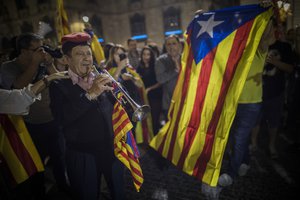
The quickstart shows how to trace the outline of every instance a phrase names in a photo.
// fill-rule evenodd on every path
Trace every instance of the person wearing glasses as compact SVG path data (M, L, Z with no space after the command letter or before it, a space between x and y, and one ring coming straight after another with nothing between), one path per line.
M50 102L49 89L47 88L41 92L41 101L35 101L30 107L28 115L24 116L24 120L29 133L38 151L42 160L46 161L47 156L51 158L52 169L56 182L58 188L64 191L68 188L65 175L63 137L61 133L60 128L52 115L50 107ZM37 82L54 73L58 72L54 66L53 61L53 57L44 51L42 38L38 35L31 33L25 33L18 36L16 40L17 57L10 61L3 63L0 70L1 78L1 85L3 89L11 90L12 89L22 89L29 85ZM45 199L45 182L43 173L38 173L34 178L29 180L35 187L31 187L33 191L27 191L28 196L24 196L24 194L19 194L25 199Z
M22 89L15 89L11 90L1 89L0 87L0 114L26 115L29 113L29 109L30 105L34 103L37 100L41 100L41 97L40 92L42 92L49 84L51 82L55 80L69 78L69 77L66 72L59 72L50 75L39 81L34 84L30 84L26 87Z

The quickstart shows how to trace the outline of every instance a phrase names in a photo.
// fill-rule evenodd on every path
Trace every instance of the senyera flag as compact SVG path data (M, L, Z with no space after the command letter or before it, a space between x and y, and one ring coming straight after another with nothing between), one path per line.
M4 178L9 187L13 187L21 183L26 180L31 176L38 172L44 171L44 167L40 157L30 136L24 123L22 116L8 115L4 114L0 114L0 168L3 173Z
M144 120L136 122L135 130L134 131L137 144L146 143L148 144L152 139L154 137L153 133L152 118L151 113L148 113L147 117ZM126 66L126 71L134 77L135 81L139 83L140 87L137 88L140 99L142 104L145 105L149 105L149 103L144 84L140 76L131 66ZM111 68L107 68L108 72L112 75L114 74L117 68L115 67L109 67Z
M273 12L272 8L264 8L258 5L248 5L235 7L214 11L202 13L196 16L190 24L185 34L185 44L181 62L182 66L173 95L171 104L168 114L168 121L158 134L151 142L150 146L157 150L161 155L169 160L180 169L188 174L196 177L203 182L211 186L216 186L218 181L222 160L228 137L230 128L234 118L238 100L240 95L252 61L263 33L271 17Z
M142 184L144 180L142 170L140 166L139 159L139 154L138 149L136 144L131 130L133 127L126 112L120 103L117 100L113 110L112 121L114 133L114 153L117 158L127 167L130 172L132 176L134 185L137 191L139 191Z

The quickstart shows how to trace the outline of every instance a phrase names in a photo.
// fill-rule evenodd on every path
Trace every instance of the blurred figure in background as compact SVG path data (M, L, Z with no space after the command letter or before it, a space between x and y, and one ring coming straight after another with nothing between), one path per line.
M137 41L133 39L129 39L127 40L128 50L128 57L130 65L134 68L137 69L137 68L139 64L140 54L137 48Z
M165 44L166 52L168 53L163 54L157 58L155 65L155 70L157 81L161 84L163 89L162 106L162 110L165 120L167 119L168 110L170 106L173 93L177 80L180 69L181 61L181 50L182 50L180 41L177 35L169 35L165 40Z
M283 120L283 113L285 100L285 96L287 77L287 73L292 73L294 68L293 53L292 49L289 43L284 41L283 34L281 37L275 41L275 43L269 46L269 51L267 56L265 65L263 73L263 95L262 114L262 118L263 122L266 122L269 135L269 144L268 148L270 155L271 159L276 159L278 155L276 148L276 142L278 131L282 124ZM257 136L259 132L259 125L254 128L252 136L252 148L256 149L257 145Z
M142 49L141 54L141 59L138 69L137 67L137 72L140 74L143 81L146 89L146 93L150 104L152 117L153 127L154 134L157 134L160 127L160 117L161 111L162 95L162 91L161 84L157 82L155 71L155 57L154 53L150 47L146 46Z

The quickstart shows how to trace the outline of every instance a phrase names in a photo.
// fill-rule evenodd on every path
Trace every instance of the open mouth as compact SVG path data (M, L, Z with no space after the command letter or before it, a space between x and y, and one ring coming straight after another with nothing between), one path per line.
M91 64L87 64L89 63L85 64L82 64L83 67L87 68L86 73L82 74L81 77L82 78L87 77L85 76L89 76L88 75L92 70Z

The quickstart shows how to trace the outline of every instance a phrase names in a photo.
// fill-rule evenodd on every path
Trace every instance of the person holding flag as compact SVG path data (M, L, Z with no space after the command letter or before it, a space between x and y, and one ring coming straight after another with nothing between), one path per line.
M123 143L116 142L116 134L119 140L126 141L122 134L117 134L123 130L122 127L115 130L112 128L120 126L120 119L124 120L124 117L115 119L113 116L114 107L114 99L105 91L112 91L113 89L110 78L104 74L99 74L94 71L92 52L89 42L91 38L89 34L85 33L74 33L66 35L62 38L62 50L69 67L69 72L70 79L57 81L50 86L51 106L55 118L59 123L62 128L65 137L66 145L66 159L67 171L71 188L77 199L84 200L97 200L99 197L99 191L101 180L101 176L103 175L110 190L111 198L118 200L125 198L123 183L124 168L120 161L119 154L126 158L130 157L122 149ZM126 131L130 131L130 126L127 127ZM120 151L115 149L121 149Z
M258 120L262 105L262 74L264 67L269 45L275 42L274 31L272 21L270 21L261 39L250 68L247 78L240 97L238 103L236 114L229 134L229 143L226 147L232 147L231 153L229 157L229 165L226 172L221 175L218 182L219 185L224 187L232 184L234 179L238 174L243 175L245 174L249 167L242 161L248 160L248 148L251 132L255 126ZM231 144L232 146L228 145Z
M25 115L29 113L29 106L35 102L36 100L40 100L41 99L40 92L46 88L52 81L57 79L68 78L66 72L58 72L56 73L51 74L47 77L45 77L41 80L33 84L29 84L28 86L22 89L17 89L11 90L1 89L0 87L0 113L8 114L21 115Z
M157 135L152 139L150 146L159 152L162 156L170 161L180 169L190 175L194 176L202 182L202 191L205 192L205 185L212 191L217 191L222 161L226 146L231 126L235 117L238 106L238 101L248 76L249 71L256 54L259 44L264 33L273 14L273 7L263 7L259 5L247 5L206 12L198 12L188 27L185 36L185 41L184 50L181 59L181 67L173 94L168 112L168 122L162 127Z

